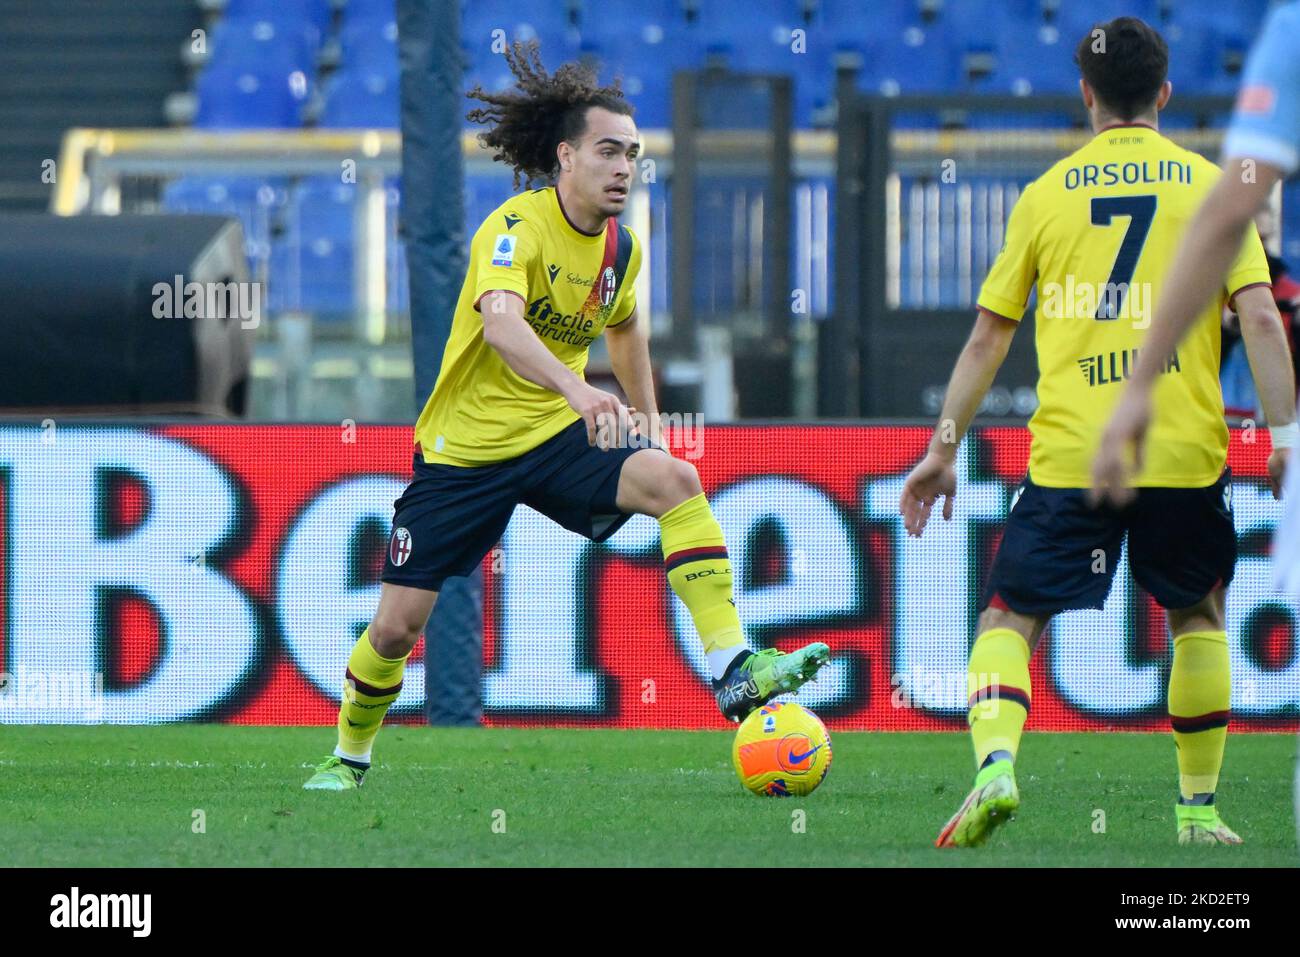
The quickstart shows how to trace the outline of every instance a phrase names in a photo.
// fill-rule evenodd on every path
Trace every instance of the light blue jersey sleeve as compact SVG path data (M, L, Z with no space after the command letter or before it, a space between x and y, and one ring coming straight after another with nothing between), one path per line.
M1295 46L1300 34L1300 0L1294 0L1274 9L1268 18L1248 57L1232 121L1224 142L1222 155L1224 160L1251 158L1277 167L1287 176L1295 172L1300 164L1300 54Z

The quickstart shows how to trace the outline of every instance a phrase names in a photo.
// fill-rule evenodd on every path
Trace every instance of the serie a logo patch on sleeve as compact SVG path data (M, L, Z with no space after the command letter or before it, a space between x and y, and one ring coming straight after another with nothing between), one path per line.
M513 265L514 256L517 237L509 234L498 234L494 243L491 265L508 267Z

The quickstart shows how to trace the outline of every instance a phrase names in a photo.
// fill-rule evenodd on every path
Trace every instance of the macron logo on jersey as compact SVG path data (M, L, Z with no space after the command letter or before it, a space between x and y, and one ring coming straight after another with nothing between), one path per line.
M498 234L494 244L494 250L491 262L492 266L502 266L509 267L513 265L514 254L517 241L517 237L509 234Z

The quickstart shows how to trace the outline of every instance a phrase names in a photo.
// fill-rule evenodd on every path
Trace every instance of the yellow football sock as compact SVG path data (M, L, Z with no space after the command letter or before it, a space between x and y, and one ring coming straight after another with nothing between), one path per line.
M721 528L712 514L705 495L702 493L677 505L659 518L665 569L671 586L690 611L707 654L744 644L744 634L733 597L733 575Z
M1226 740L1231 695L1230 660L1226 633L1222 631L1187 632L1174 638L1173 660L1168 687L1168 708L1178 760L1181 797L1189 801L1197 794L1212 795L1217 786Z
M357 641L348 660L344 690L338 721L338 755L358 762L369 763L371 749L389 706L396 700L400 693L406 656L398 659L388 659L380 656L371 643L367 627Z
M998 751L1008 751L1014 761L1030 705L1031 693L1028 665L1030 653L1026 639L1012 628L995 628L978 635L970 654L967 679L968 697L968 721L974 746L977 771L989 756Z

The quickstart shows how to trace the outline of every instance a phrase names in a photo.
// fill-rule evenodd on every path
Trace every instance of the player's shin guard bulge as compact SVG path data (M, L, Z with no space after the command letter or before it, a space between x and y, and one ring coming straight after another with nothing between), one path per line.
M970 654L967 679L968 695L968 719L975 751L977 769L982 768L990 756L997 752L1007 752L1014 761L1030 705L1029 649L1025 638L1011 628L994 628L978 636Z
M721 528L712 513L704 493L678 504L659 518L665 569L672 589L689 610L707 654L721 652L734 647L738 653L744 644L744 633L733 598L733 581L732 570Z
M406 657L391 659L381 657L371 644L368 627L358 639L348 661L338 722L339 741L336 756L362 764L369 764L371 748L389 707L400 694Z
M1176 637L1168 691L1168 707L1178 761L1180 796L1184 802L1198 801L1212 803L1221 767L1225 745L1230 704L1230 661L1226 633L1222 631L1187 632Z

